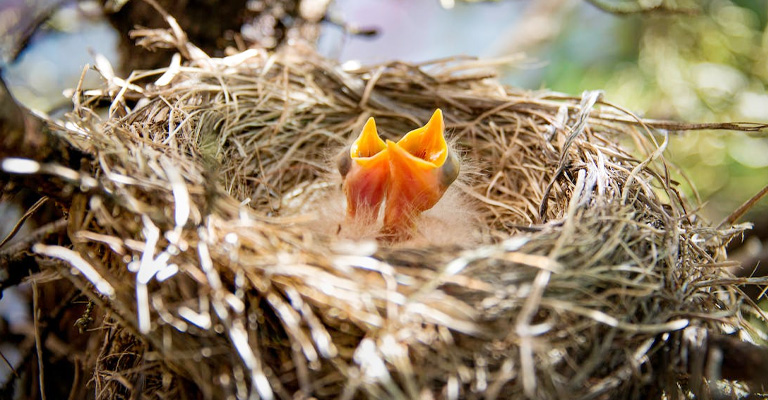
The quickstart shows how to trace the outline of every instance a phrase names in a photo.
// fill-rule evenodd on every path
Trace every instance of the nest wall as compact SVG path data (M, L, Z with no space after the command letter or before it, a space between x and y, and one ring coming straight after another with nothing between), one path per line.
M222 398L276 397L359 398L644 398L685 392L686 363L673 351L688 328L757 335L742 314L756 311L744 305L730 275L721 267L726 260L723 246L744 227L710 228L683 200L663 158L666 136L620 108L604 101L598 91L577 98L546 92L523 92L500 85L482 60L455 59L417 65L398 62L348 70L296 44L276 54L252 50L213 60L184 43L186 59L158 71L137 71L124 80L100 69L106 80L105 89L75 93L75 110L57 131L92 159L89 171L50 172L70 180L79 189L69 213L68 231L73 247L36 246L37 253L66 261L76 273L64 272L104 310L108 337L94 372L97 398L128 398L138 389L146 396ZM358 133L366 119L373 115L384 137L392 139L423 124L437 107L443 109L448 133L466 167L452 195L467 212L461 231L438 242L427 240L389 246L369 239L357 242L338 235L340 220L325 212L341 190L332 159Z

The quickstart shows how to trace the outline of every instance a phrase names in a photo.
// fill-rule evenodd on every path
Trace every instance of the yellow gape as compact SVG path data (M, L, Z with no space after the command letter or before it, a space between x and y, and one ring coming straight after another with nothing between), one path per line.
M381 205L384 200L389 179L389 166L385 143L378 135L374 119L369 117L359 137L355 140L350 148L349 157L342 156L339 162L339 170L344 180L343 187L347 200L347 218L358 220L362 223L371 223L376 220Z
M347 200L347 218L359 223L371 223L376 221L381 204L386 200L381 238L392 243L411 238L419 214L435 205L458 175L460 167L458 160L448 147L444 135L444 124L441 110L437 109L427 124L408 133L396 143L391 141L384 142L378 135L373 117L369 119L360 135L351 146L348 158L343 156L339 163L339 169L344 179L344 190Z
M387 141L390 177L382 233L384 238L389 241L400 241L409 239L412 235L418 215L435 205L458 175L460 167L457 157L449 150L444 135L444 124L441 110L437 109L427 124L406 134L398 143Z

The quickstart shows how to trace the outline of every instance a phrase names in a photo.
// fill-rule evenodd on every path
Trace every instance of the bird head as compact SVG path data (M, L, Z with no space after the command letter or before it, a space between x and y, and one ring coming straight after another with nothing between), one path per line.
M385 143L378 135L374 119L369 117L361 133L349 148L349 152L342 154L338 161L338 167L343 179L343 188L347 201L347 218L366 223L371 223L375 221L386 194L390 174L388 156Z
M434 206L457 177L460 169L459 161L448 146L444 136L445 127L441 110L437 109L427 124L408 133L396 143L391 141L386 141L386 150L389 168L389 179L384 217L384 225L381 232L384 239L395 242L409 239L412 235L418 215Z
M338 161L338 167L343 179L343 187L347 202L347 218L351 223L369 225L376 221L382 204L386 198L383 226L380 237L388 242L400 242L412 238L417 216L434 206L457 177L460 169L459 160L448 146L444 136L445 127L441 110L437 109L426 125L409 132L397 142L384 141L379 137L373 117L369 118L360 135Z

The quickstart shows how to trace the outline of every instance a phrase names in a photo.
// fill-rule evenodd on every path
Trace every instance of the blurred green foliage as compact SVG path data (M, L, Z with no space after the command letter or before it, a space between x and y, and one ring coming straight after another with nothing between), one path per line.
M694 13L654 13L624 17L610 16L595 16L593 11L577 11L567 18L561 34L546 57L550 63L543 76L543 85L554 90L577 94L586 89L604 88L608 100L623 105L645 117L695 122L745 121L768 122L768 28L768 2L761 0L702 0L678 5L698 11ZM672 138L667 155L689 176L705 203L704 214L717 222L768 183L768 137L765 133L752 137L740 132L686 132ZM602 38L590 38L587 43L580 33L582 24L590 24L596 18L609 19ZM759 214L768 212L768 203L764 200L750 213L753 220Z

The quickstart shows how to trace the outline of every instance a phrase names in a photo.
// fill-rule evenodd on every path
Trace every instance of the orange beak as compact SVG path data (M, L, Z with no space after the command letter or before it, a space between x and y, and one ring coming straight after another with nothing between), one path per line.
M347 201L347 217L356 219L366 223L375 222L381 205L384 199L387 189L389 177L389 165L385 143L378 135L374 119L369 117L359 137L355 140L350 148L349 157L343 154L338 164L339 170L344 179L343 186Z
M398 142L386 141L389 165L389 185L382 232L385 238L391 241L402 241L411 237L415 221L419 214L431 208L436 204L459 173L458 159L449 151L444 135L444 124L441 110L437 109L426 125L408 133Z

